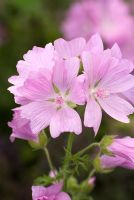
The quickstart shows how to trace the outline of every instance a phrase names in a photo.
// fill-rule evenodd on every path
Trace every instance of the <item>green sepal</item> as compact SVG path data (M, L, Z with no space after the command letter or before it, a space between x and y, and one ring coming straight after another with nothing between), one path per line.
M95 168L96 172L102 172L103 170L101 164L100 158L98 157L97 156L95 160L94 158L93 164L94 168Z
M30 145L32 148L37 150L40 149L44 148L47 144L48 143L48 139L46 133L43 131L41 131L38 136L38 141L37 142L33 141L28 141Z
M104 136L100 143L102 153L107 155L112 156L113 155L111 151L109 151L107 147L111 145L112 144L114 139L116 136L112 135L108 136Z
M66 102L68 106L72 108L76 108L78 106L76 104L70 101L68 101Z
M53 86L55 93L60 94L60 90L54 83Z
M70 176L67 181L67 191L71 192L72 193L79 191L80 187L80 186L77 181L77 180L74 176Z

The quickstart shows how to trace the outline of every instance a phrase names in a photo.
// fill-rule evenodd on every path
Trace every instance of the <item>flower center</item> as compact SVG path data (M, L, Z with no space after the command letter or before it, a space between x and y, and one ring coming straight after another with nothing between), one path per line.
M55 99L56 104L61 105L59 106L63 105L64 101L65 100L61 97L63 96L57 96Z
M110 93L108 90L101 88L91 88L90 90L90 94L97 98L101 98L101 99L109 97Z
M109 97L110 93L108 90L104 89L97 89L96 93L95 91L95 96L102 99L105 98Z

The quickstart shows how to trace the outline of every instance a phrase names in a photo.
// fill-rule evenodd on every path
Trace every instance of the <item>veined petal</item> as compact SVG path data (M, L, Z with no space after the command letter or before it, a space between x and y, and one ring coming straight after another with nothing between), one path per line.
M54 195L56 195L60 193L62 189L63 185L64 184L60 182L60 183L55 184L48 187L47 188L47 196Z
M56 40L55 39L54 45L56 50L59 55L59 57L61 57L65 59L67 59L73 57L80 56L84 48L85 48L86 42L84 38L77 38L70 41L65 41L65 40L61 38Z
M58 137L61 133L66 132L73 132L77 134L80 134L82 131L82 127L81 120L77 112L71 108L67 107L63 108L62 108L58 110L51 120L50 125L50 133L53 138L54 138Z
M79 76L75 79L74 80L72 83L71 89L69 91L68 100L74 102L76 104L80 105L84 105L85 101L86 96L85 98L84 87L84 80L82 76L81 75Z
M88 76L89 82L91 85L96 84L96 82L100 81L107 73L110 67L111 61L111 55L110 50L108 50L104 51L104 52L100 54L92 53L92 54L89 52L83 52L82 56L82 60L84 69L84 71Z
M115 80L112 80L108 83L107 84L105 87L108 91L109 89L109 92L114 93L118 93L126 91L134 87L134 76L130 74L128 75L127 75L123 77L118 78L115 82Z
M16 139L14 138L18 138L26 140L32 140L37 141L38 139L38 138L37 134L35 134L31 131L30 124L30 120L23 118L21 118L20 113L21 112L17 110L14 112L13 119L11 122L8 122L8 126L12 128L12 133L10 137L11 142L12 142Z
M95 53L99 53L103 52L103 43L101 38L99 34L94 34L87 43L86 46L85 50L91 52Z
M117 43L116 43L112 46L111 50L113 58L114 57L120 59L122 58L122 54L120 49Z
M52 77L53 84L57 87L63 92L65 92L70 87L72 82L74 78L76 78L77 75L79 70L79 59L75 57L70 59L69 59L65 61L66 60L64 60L57 62L55 66L54 65L53 75L53 79Z
M26 81L25 81L23 86L19 88L18 89L19 93L24 97L30 100L44 100L50 98L52 98L54 94L53 86L52 85L51 80L49 80L50 76L50 71L46 70L41 71L37 72L38 73L33 72Z
M134 109L132 105L125 100L116 95L112 95L106 98L102 98L104 99L97 98L101 106L107 114L111 116L113 118L117 120L125 123L129 123L129 120L128 115L133 113L134 111Z
M95 100L91 99L87 104L86 106L84 118L84 125L87 127L93 127L95 133L96 135L99 129L102 117L102 112L100 106L98 104Z
M124 92L123 95L125 98L126 99L132 103L134 106L134 87Z
M35 200L36 200L40 197L45 196L46 192L47 192L47 188L46 188L43 186L32 186L32 199Z
M57 195L55 200L71 200L71 199L67 193L63 192L62 192Z
M56 111L55 105L54 104L50 102L43 101L41 102L32 102L26 105L20 107L19 110L21 110L21 116L25 118L30 120L30 124L31 128L34 133L38 133L42 130L48 126L52 118Z

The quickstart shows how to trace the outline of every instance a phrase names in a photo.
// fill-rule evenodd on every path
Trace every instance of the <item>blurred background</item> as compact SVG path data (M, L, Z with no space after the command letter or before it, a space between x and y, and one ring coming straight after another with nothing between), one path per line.
M31 199L31 186L35 177L42 175L45 171L48 172L48 166L42 151L34 151L31 149L26 141L16 140L13 144L8 140L12 130L7 126L7 122L12 119L12 109L16 106L14 102L13 97L7 90L9 86L8 79L11 75L16 74L16 62L21 59L26 52L34 46L39 46L43 47L47 43L53 41L59 37L70 39L76 36L84 36L87 40L93 32L99 32L102 36L106 47L111 46L113 42L120 43L124 56L128 57L133 60L134 54L134 44L133 40L134 32L134 21L133 16L134 0L125 2L121 1L116 1L112 9L106 4L113 1L111 0L92 0L94 1L87 0L84 6L83 1L63 0L0 0L0 95L0 178L0 200L27 200ZM106 175L97 175L96 187L93 192L93 196L95 200L102 200L106 199L111 200L134 200L134 171L122 169L116 169L112 174ZM134 128L133 126L134 120L132 116L131 124L126 125L111 119L107 116L104 116L102 125L97 137L96 140L101 139L104 134L107 133L111 134L134 135ZM58 167L61 163L61 157L64 153L63 147L66 142L66 134L63 134L49 145L50 151L55 164ZM91 130L87 129L85 133L76 138L74 150L80 149L81 147L85 146L87 142L93 140L93 134ZM104 11L107 11L103 17L101 16ZM107 15L111 12L110 16Z

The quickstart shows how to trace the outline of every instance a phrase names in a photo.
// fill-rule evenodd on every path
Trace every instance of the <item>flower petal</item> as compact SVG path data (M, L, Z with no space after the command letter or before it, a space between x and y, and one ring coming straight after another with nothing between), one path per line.
M77 134L79 134L83 131L82 130L81 120L77 112L71 108L69 107L64 107L66 108L62 108L58 110L51 120L50 125L50 133L53 138L54 138L58 137L61 133L66 132L73 132Z
M12 142L16 139L14 138L18 138L26 140L30 140L37 141L38 139L37 134L35 134L31 131L30 124L30 120L23 118L21 118L20 113L20 111L16 110L15 110L14 114L13 119L12 121L8 123L9 127L13 128L12 129L12 133L10 137L11 142Z
M95 134L97 134L97 132L98 132L102 117L102 112L100 107L96 101L92 99L87 103L87 105L86 106L84 118L84 125L87 127L93 127Z
M56 184L55 184L48 187L47 188L47 196L56 195L57 195L61 192L63 185L63 183L61 182Z
M112 80L108 82L110 83L106 83L108 84L104 86L105 89L109 90L110 93L118 93L126 91L134 87L134 76L130 74L129 75L123 76L119 78L118 76L116 80L113 78L113 80L111 79ZM101 87L103 87L102 85L100 84Z
M21 110L21 116L30 120L30 124L31 128L34 133L38 133L49 125L50 121L54 114L55 114L56 110L55 106L51 102L47 102L43 101L44 102L32 102L26 105L22 106L19 108L17 109Z
M71 90L70 88L68 97L69 101L70 101L76 104L80 105L84 105L85 101L84 87L83 89L84 85L84 80L82 76L83 75L78 76L72 83Z
M101 106L107 114L111 116L113 118L117 120L125 123L129 123L128 115L133 113L134 111L134 109L132 105L130 104L125 100L116 95L111 95L110 97L101 99L99 98L97 98Z
M54 45L57 52L60 58L61 57L65 59L72 58L70 57L80 56L84 48L85 48L86 42L84 38L77 38L70 41L65 41L65 40L61 38L56 40L55 39Z
M32 199L35 200L36 200L40 197L45 196L47 190L48 189L43 186L32 186Z
M103 43L101 38L99 34L94 34L87 43L85 50L87 51L88 49L89 52L100 53L103 51Z
M45 68L42 72L42 70L38 72L34 72L30 75L29 76L22 87L18 88L18 90L24 98L24 97L30 100L41 100L45 99L47 100L53 97L54 96L54 92L53 87L50 80L48 79L51 79L51 74L49 70L45 70Z
M134 105L134 87L128 90L123 93L123 96Z
M122 58L122 54L120 49L118 45L118 44L115 43L112 47L111 50L113 58L114 57L120 59Z
M57 195L55 200L71 200L71 199L67 193L63 192L62 192Z
M70 87L72 82L74 78L76 78L77 75L79 70L79 59L75 57L70 59L69 59L65 61L65 59L63 62L63 60L59 62L58 61L54 67L53 74L53 79L52 77L53 81L54 85L55 85L63 92L65 92Z

